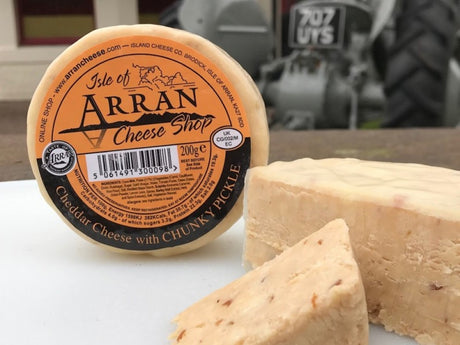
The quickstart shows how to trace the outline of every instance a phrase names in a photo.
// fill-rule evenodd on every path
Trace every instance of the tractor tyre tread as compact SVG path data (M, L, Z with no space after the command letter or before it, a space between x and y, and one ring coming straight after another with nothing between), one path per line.
M412 127L441 126L444 109L444 101L449 59L452 55L456 30L457 30L460 5L458 0L404 0L402 12L397 20L396 31L396 42L389 51L388 56L387 73L385 79L385 92L387 99L387 115L383 127Z

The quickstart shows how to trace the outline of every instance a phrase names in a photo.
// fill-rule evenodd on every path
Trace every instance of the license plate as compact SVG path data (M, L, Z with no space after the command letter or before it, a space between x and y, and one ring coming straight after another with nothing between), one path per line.
M344 34L345 8L338 6L315 6L301 3L294 6L291 10L290 19L289 42L291 48L304 48L308 47L325 48L342 48Z

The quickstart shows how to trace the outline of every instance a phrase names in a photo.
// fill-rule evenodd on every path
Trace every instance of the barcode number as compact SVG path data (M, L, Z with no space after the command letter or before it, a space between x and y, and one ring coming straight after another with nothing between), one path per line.
M176 173L180 173L177 146L165 146L163 147L148 148L140 149L90 154L86 154L86 159L89 182L97 181L123 179L137 177L163 175Z

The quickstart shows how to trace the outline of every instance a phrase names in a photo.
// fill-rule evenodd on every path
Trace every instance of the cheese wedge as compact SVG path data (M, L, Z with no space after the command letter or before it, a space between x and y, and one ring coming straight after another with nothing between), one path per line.
M315 233L284 252L279 256L211 294L182 312L176 319L177 329L171 336L172 344L191 345L201 344L218 345L293 345L297 344L322 345L363 345L368 343L368 318L363 287L359 271L351 249L347 227L343 220L337 218Z
M304 159L291 162L277 162L263 169L255 168L248 173L245 205L246 231L244 260L252 266L258 266L314 231L332 219L339 217L344 218L349 227L353 248L363 277L370 320L384 325L386 329L414 337L421 344L460 345L460 172L442 168L420 165L361 161L353 159L329 159L321 160Z

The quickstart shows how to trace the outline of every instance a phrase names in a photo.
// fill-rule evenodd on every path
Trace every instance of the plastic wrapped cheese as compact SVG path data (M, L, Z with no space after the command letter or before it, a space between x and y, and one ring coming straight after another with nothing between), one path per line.
M268 153L268 132L264 104L254 83L239 65L223 51L205 39L183 31L154 25L135 25L110 27L93 31L68 48L49 66L32 99L28 114L28 149L32 168L44 197L71 228L90 241L120 251L158 255L171 255L197 248L212 240L231 226L241 215L243 186L246 171L249 167L266 164Z

